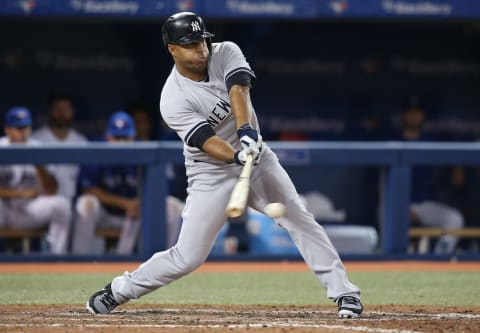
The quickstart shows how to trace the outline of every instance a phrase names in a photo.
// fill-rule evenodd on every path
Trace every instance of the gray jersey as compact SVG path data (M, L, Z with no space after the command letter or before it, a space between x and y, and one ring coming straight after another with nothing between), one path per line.
M189 146L188 141L202 125L208 123L214 130L217 136L229 143L236 149L241 149L236 130L235 118L231 112L230 101L226 83L227 79L232 75L242 71L247 72L254 77L254 74L239 47L233 42L212 43L208 67L208 80L199 82L191 80L181 75L174 66L162 90L160 101L160 110L164 120L179 136L184 143L184 153L186 160L195 160L208 162L216 164L224 164L224 162L215 159L196 147ZM253 128L259 130L256 116L253 107L250 122Z

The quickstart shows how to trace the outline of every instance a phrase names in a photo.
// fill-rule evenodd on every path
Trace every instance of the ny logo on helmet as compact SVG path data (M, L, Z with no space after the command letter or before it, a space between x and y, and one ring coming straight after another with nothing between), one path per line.
M197 31L201 31L200 25L198 21L192 21L191 24L192 30L193 32Z

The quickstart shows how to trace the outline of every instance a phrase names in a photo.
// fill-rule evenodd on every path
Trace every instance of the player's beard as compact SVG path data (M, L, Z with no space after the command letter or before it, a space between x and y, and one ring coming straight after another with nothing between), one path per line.
M50 118L49 124L51 127L61 129L66 129L71 127L73 123L73 119L61 117L57 117L59 118L51 119Z

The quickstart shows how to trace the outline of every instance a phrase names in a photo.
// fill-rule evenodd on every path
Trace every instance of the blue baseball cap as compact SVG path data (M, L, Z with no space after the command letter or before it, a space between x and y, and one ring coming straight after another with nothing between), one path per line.
M108 122L107 129L107 134L114 137L133 137L136 135L136 131L134 122L131 116L126 113L127 112L121 111L117 111L110 117Z
M5 126L8 127L12 127L16 128L20 127L31 126L32 124L32 119L30 111L27 108L23 107L11 107L13 108L9 109L6 115L5 120Z

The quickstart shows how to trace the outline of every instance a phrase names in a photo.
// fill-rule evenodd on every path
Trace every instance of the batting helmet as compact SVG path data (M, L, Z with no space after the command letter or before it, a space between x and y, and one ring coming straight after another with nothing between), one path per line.
M162 30L163 43L166 48L168 44L180 44L178 45L188 44L199 40L213 37L214 35L205 30L206 28L202 18L194 13L190 12L180 12L171 16L163 23Z

